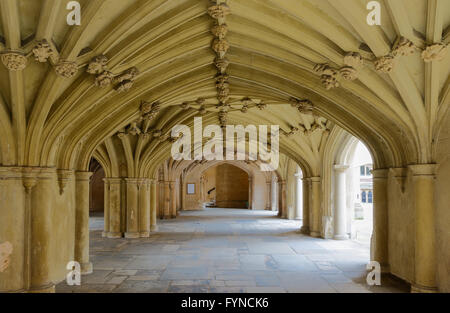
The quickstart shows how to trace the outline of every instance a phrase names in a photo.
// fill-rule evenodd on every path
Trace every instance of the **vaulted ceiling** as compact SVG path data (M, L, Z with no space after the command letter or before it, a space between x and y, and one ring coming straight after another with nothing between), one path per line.
M398 166L409 163L425 163L434 161L434 145L450 103L450 54L447 47L450 41L450 2L445 0L381 0L381 26L368 26L366 0L233 0L213 2L203 0L81 0L81 26L67 26L67 0L1 0L0 51L4 65L0 69L0 165L55 166L62 168L86 168L96 148L117 133L136 137L147 163L162 162L170 155L170 142L161 139L178 123L192 125L194 116L202 116L205 124L278 124L282 130L281 151L314 173L324 144L334 128L342 128L364 141L372 152L377 167Z

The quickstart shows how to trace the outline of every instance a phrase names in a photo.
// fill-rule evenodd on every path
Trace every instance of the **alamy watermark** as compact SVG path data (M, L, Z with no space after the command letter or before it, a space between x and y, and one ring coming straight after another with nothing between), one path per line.
M380 286L381 284L381 266L379 262L375 261L371 261L366 267L369 272L366 278L366 281L369 286Z
M79 263L80 262L72 261L67 264L66 269L70 271L69 272L66 277L66 283L70 286L80 286L81 284L81 267Z
M253 125L244 126L240 125L227 125L223 127L216 125L208 125L203 129L202 117L196 117L194 120L194 133L192 137L191 128L186 125L177 125L172 128L171 137L176 140L172 146L171 152L173 160L204 160L211 161L216 160L220 161L225 160L230 161L239 160L246 161L248 156L248 161L262 161L259 168L263 171L273 171L278 169L279 163L279 125L270 125L270 141L269 143L268 129L268 125L261 125L257 126ZM209 139L204 145L203 142L204 138Z

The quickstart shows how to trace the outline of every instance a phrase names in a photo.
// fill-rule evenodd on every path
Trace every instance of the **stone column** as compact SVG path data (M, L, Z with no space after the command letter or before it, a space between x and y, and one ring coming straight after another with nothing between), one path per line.
M170 190L170 212L170 217L174 219L175 218L177 217L177 208L176 192L176 188L174 180L169 182Z
M155 180L151 180L151 186L150 199L151 203L150 210L150 226L151 232L155 232L158 230L157 221L157 181Z
M253 209L253 178L251 177L249 177L249 188L248 205L248 209L251 210Z
M373 232L371 242L371 259L380 263L382 272L389 272L388 238L388 170L384 169L377 169L372 171L373 179Z
M141 238L146 238L150 236L150 204L149 187L149 183L147 179L144 179L139 182L139 232Z
M321 177L311 177L311 202L312 200L311 209L312 217L311 230L310 235L313 237L321 237L321 199L320 195L321 189Z
M349 167L344 165L334 165L335 175L335 182L334 203L334 239L339 240L344 240L348 239L346 227L347 222L346 213L347 209L346 204L346 199L347 195L346 190L346 172Z
M280 188L280 212L279 214L281 218L285 219L287 218L287 214L286 195L286 182L287 181L283 180L279 182Z
M109 214L109 229L106 235L109 238L119 238L123 237L123 233L121 229L121 219L122 221L121 214L122 216L121 209L121 188L122 178L105 178L105 186L108 185L108 202L109 210L108 208Z
M309 199L310 189L309 190L310 185L310 183L309 185L310 179L308 178L304 178L302 179L303 183L303 195L302 193L303 199L303 213L302 226L300 230L301 234L310 234L310 203Z
M109 200L110 196L109 191L110 188L108 179L104 178L103 180L104 184L104 230L102 233L102 237L107 237L109 232L110 232L110 209Z
M272 183L271 181L267 181L266 184L266 206L265 210L271 211L272 207L272 201L271 197L272 189L271 191Z
M161 218L168 219L169 219L171 215L170 208L170 199L171 201L170 192L170 182L166 181L164 183L164 199L163 197L164 203L164 208L163 217Z
M9 260L8 265L0 274L0 293L11 292L23 292L29 289L30 249L31 239L30 228L31 218L31 192L37 182L36 173L30 173L28 178L22 179L22 168L18 167L0 167L0 244L2 249L0 252L5 257L2 261Z
M139 229L139 212L138 179L126 178L126 193L127 205L126 209L127 215L126 214L127 219L126 223L127 225L126 229L125 238L140 238Z
M278 209L278 196L277 198L278 190L277 181L275 178L272 182L272 186L271 191L272 192L271 197L271 205L272 211L277 211Z
M297 173L296 175L295 173L295 203L294 208L295 206L295 212L294 219L302 219L302 203L303 195L302 188L301 173Z
M79 262L81 266L81 274L89 274L93 272L92 263L89 262L89 190L90 178L93 173L89 172L84 172L76 171L76 220L75 228L76 232L75 239L75 261Z
M437 292L436 271L436 232L435 209L434 186L436 175L436 164L420 164L409 166L413 179L413 192L415 212L415 273L411 291L414 292L426 293Z

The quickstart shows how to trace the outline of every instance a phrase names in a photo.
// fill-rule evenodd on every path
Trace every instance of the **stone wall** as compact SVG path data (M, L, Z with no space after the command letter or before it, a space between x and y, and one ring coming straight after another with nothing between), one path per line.
M104 184L103 179L105 178L105 174L103 169L100 169L94 173L91 179L90 196L90 211L93 212L103 212L104 210Z
M249 177L247 173L241 169L229 164L222 164L217 167L216 180L216 206L224 208L244 208L248 207L249 195Z
M438 287L441 292L450 292L450 114L447 114L447 118L444 129L441 132L439 141L437 145L437 159L439 166L437 171L436 188L435 192L436 198L436 230L437 240L436 244L437 248L437 267Z

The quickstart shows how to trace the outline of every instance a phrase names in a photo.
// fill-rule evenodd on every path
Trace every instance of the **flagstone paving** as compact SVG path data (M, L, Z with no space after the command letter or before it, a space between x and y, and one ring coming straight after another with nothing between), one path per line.
M101 217L91 217L91 258L94 268L94 274L83 276L81 286L68 286L65 281L57 285L56 292L109 292L194 293L219 292L248 293L321 292L325 293L348 292L409 292L409 286L401 281L390 276L382 276L381 286L369 287L366 283L366 265L369 260L369 248L365 245L352 241L340 241L312 238L298 233L301 222L276 218L275 212L210 208L204 211L184 212L176 219L159 221L159 231L144 239L108 239L100 237L103 225Z

